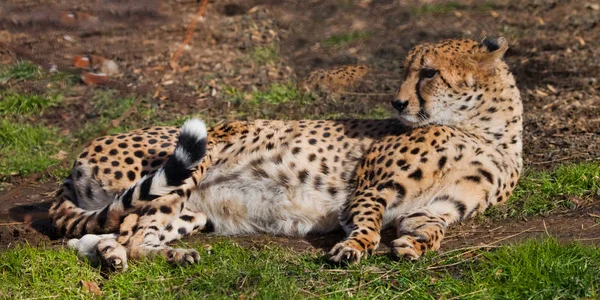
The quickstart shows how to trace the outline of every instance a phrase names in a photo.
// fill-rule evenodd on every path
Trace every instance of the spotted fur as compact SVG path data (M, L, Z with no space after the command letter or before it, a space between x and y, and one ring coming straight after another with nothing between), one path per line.
M522 108L520 95L512 75L502 58L508 47L505 38L480 42L469 40L452 40L434 44L419 45L409 53L404 65L405 80L392 103L398 118L386 120L325 120L232 122L209 129L204 143L190 145L177 128L154 127L96 139L76 162L71 175L64 183L63 192L51 210L51 217L59 232L67 236L81 236L85 234L118 233L118 238L90 239L99 243L81 243L80 252L92 254L97 247L101 260L116 270L128 258L159 254L174 263L195 263L199 254L193 250L170 248L167 243L200 230L208 230L225 235L262 232L297 236L343 228L348 234L347 239L334 246L329 254L332 261L357 261L378 248L382 227L397 227L398 238L392 242L394 253L401 257L416 259L428 251L438 249L448 226L482 212L489 206L505 202L514 189L522 169ZM204 158L186 160L187 164L174 162L174 157L187 155ZM180 147L187 149L186 155L177 155ZM155 180L170 171L165 180Z

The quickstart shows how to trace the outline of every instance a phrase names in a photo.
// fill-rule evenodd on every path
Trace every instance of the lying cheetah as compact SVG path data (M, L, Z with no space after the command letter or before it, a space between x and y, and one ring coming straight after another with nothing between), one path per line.
M420 44L410 52L404 64L405 80L392 103L398 118L386 120L324 120L235 122L207 129L200 120L189 120L180 130L172 127L154 127L98 138L80 155L50 212L52 222L61 235L84 238L68 241L79 252L111 269L127 268L127 258L137 258L155 254L162 255L171 263L196 263L200 257L194 249L172 249L168 243L198 231L211 231L223 235L266 233L295 236L335 230L341 226L347 232L348 238L334 246L328 255L333 262L356 262L378 248L382 228L390 225L396 227L398 238L392 242L393 252L400 257L417 259L427 251L438 249L448 226L508 200L522 170L522 103L513 76L502 58L509 46L503 37L496 40L486 39L480 43L470 40L451 40L435 44Z

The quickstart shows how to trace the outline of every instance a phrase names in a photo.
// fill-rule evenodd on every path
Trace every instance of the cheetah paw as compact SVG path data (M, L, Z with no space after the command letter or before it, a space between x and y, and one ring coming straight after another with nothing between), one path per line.
M192 249L183 249L180 248L176 249L170 249L165 251L165 256L167 260L170 264L180 265L184 266L185 265L191 265L197 263L200 259L200 255L196 250Z
M358 263L363 255L363 250L358 250L359 246L357 243L351 240L347 240L336 244L328 254L330 260L336 263L344 262L351 263Z
M392 251L396 257L401 258L412 260L417 260L420 256L420 255L415 248L413 242L409 239L405 237L402 237L392 241Z
M126 249L119 243L114 239L102 239L97 246L97 253L103 270L108 271L124 271L128 268L127 259Z

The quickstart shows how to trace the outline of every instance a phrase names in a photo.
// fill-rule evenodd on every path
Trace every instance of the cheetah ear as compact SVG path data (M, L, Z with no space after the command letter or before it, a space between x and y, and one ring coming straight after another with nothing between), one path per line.
M501 58L505 53L508 49L508 42L504 37L500 37L496 39L486 37L480 42L480 46L483 52L485 52L491 55L495 58Z
M508 49L508 42L504 37L500 37L496 39L486 37L482 40L480 44L481 54L481 58L480 62L485 66L493 66L496 62L502 58Z

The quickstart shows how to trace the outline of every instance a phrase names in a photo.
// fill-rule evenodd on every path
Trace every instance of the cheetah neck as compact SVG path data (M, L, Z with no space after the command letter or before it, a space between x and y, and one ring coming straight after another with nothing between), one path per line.
M486 141L486 143L496 146L497 150L503 152L520 154L522 150L522 105L519 91L515 84L514 78L510 73L500 78L492 78L488 84L482 87L483 96L469 118L459 126L469 132L475 134Z

